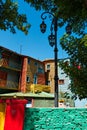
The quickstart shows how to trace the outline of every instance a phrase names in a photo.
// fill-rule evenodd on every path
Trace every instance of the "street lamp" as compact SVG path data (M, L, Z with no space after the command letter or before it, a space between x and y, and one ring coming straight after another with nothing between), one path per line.
M41 15L42 23L40 25L40 29L42 33L45 33L46 29L47 26L46 26L45 22L44 22L47 17L47 13L50 17L49 18L51 17L52 19L51 18L52 23L51 21L51 25L50 29L51 33L48 37L49 43L52 48L54 45L54 52L55 66L55 74L54 78L55 82L55 91L54 89L55 97L55 107L58 107L58 73L57 60L58 62L57 53L58 52L57 45L57 18L54 16L55 15L50 12L43 12Z

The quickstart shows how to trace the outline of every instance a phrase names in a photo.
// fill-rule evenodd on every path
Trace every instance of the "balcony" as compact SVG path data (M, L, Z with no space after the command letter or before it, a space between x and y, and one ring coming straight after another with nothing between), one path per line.
M2 67L13 70L18 71L22 70L21 69L21 64L19 64L15 62L13 63L12 61L9 65L9 60L5 58L1 58L3 59L0 59L0 67Z
M16 82L12 82L14 81L0 79L0 88L5 89L11 89L18 90L19 84Z
M36 84L30 84L32 85L27 85L27 92L30 91L28 92L36 93L45 92L50 93L50 86L46 85Z

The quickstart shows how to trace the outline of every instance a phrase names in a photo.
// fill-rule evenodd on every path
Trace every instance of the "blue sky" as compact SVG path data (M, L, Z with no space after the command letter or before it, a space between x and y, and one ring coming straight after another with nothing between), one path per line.
M27 36L22 32L17 30L17 33L15 34L10 33L9 29L8 31L4 31L0 30L0 45L5 47L18 53L20 53L24 55L27 55L40 60L44 60L50 58L54 58L54 48L51 47L48 42L48 36L50 33L50 22L49 18L47 18L46 23L48 27L47 26L47 30L45 34L42 34L40 31L40 27L39 27L42 21L41 19L41 15L42 11L35 11L35 9L31 7L25 2L21 1L23 0L18 0L19 10L22 13L26 13L28 20L31 25L31 28L29 30L29 34ZM66 58L67 56L67 54L62 49L59 44L59 40L61 36L65 33L65 28L61 28L61 30L59 27L58 32L58 58Z

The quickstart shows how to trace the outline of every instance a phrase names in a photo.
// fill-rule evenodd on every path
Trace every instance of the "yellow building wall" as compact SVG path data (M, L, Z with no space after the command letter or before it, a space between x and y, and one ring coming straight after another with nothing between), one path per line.
M50 93L50 86L46 85L36 84L32 84L30 85L29 85L26 87L30 89L28 89L27 93L28 91L34 93L40 92L44 91L42 92L46 92Z
M0 103L0 130L4 130L4 126L5 116L5 103Z
M50 81L51 94L52 93L54 93L54 82L55 70L54 72L55 68L55 65L53 59L52 61L48 60L47 62L46 60L45 67L46 77L47 79L46 80ZM48 71L47 69L47 65L50 65L50 69Z

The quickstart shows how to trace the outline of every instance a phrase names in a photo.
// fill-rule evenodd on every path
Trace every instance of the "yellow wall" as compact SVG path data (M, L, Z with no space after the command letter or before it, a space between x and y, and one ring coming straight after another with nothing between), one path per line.
M31 92L35 93L38 92L43 92L41 91L50 93L50 86L46 85L36 84L32 84L26 87L30 89L27 89ZM28 91L27 90L27 92L28 92Z
M0 130L4 130L4 126L5 116L5 103L0 103Z

